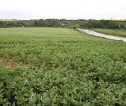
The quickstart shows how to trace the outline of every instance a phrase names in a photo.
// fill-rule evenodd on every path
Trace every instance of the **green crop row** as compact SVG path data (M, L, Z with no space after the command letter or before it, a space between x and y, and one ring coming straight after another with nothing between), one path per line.
M89 36L84 33L79 32L71 29L57 28L4 28L0 30L0 58L7 60L10 59L18 64L20 62L27 66L25 67L20 66L20 67L16 66L9 68L1 64L0 67L0 105L3 106L51 106L126 106L126 42L108 40L106 39Z

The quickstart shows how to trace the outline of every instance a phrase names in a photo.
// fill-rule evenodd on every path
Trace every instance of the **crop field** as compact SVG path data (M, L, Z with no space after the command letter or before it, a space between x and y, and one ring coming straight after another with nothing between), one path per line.
M126 30L124 29L103 29L97 28L93 28L94 31L102 33L111 35L116 36L126 37Z
M62 28L36 28L0 28L0 106L125 106L126 104L126 44L125 42L109 40L92 36L86 35L86 34L72 29Z

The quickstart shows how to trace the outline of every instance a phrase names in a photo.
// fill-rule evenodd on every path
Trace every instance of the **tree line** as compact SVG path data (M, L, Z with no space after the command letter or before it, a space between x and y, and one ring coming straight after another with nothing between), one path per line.
M0 27L62 27L77 28L77 27L84 28L102 28L117 29L126 29L126 21L124 20L125 21L119 20L86 20L82 19L74 20L58 19L40 19L36 20L0 20Z

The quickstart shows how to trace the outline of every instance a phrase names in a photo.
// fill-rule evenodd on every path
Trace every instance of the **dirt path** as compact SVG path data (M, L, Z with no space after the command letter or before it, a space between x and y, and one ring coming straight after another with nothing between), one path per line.
M87 29L83 29L77 28L77 30L85 32L88 34L95 36L101 37L113 40L118 40L126 42L126 38L122 37L114 36L109 35L96 32L92 30Z

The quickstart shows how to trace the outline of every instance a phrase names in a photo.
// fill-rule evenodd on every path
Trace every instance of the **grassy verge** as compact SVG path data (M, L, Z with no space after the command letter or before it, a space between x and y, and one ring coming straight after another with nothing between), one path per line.
M94 28L93 30L97 32L98 32L111 35L115 36L126 37L126 30L122 29L104 29Z

